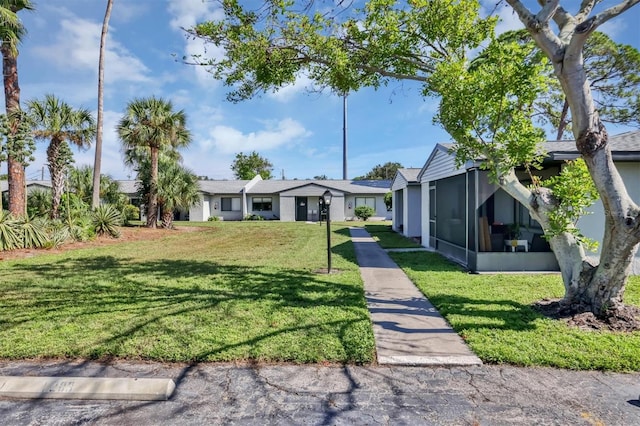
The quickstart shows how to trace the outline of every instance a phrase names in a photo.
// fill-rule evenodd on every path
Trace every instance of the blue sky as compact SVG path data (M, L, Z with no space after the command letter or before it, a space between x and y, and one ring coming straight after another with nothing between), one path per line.
M174 58L202 51L202 43L187 39L180 27L189 27L199 21L220 16L215 2L198 0L115 0L107 45L105 96L105 126L102 171L117 179L135 177L134 172L123 167L119 144L114 129L128 102L135 97L159 96L172 101L177 109L184 109L193 135L193 144L183 152L184 163L197 174L216 179L232 179L230 166L236 153L257 151L273 163L275 177L304 179L323 174L336 179L342 178L342 99L329 93L311 95L304 89L310 84L303 79L279 92L238 104L225 101L226 89L203 69L176 62ZM97 69L100 33L106 0L36 0L37 11L19 14L29 31L21 47L18 63L23 102L52 93L75 107L97 108ZM367 88L348 97L348 178L364 174L374 166L389 161L399 162L406 167L422 167L436 143L450 141L448 135L431 121L438 104L435 99L422 99L418 84L393 82L376 92ZM617 41L640 47L640 5L601 28ZM46 160L46 143L39 142L35 161L27 170L27 179L39 179ZM521 24L508 8L502 8L500 30L520 28ZM93 164L93 148L75 154L76 165ZM612 134L625 129L613 129ZM7 172L3 163L1 173Z

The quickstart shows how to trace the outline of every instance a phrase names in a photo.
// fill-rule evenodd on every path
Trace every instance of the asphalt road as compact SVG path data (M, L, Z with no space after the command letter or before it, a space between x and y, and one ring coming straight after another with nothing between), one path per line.
M620 374L596 372L579 372L546 368L521 368L506 366L490 366L446 368L386 366L319 366L207 364L191 365L119 362L107 363L57 362L0 362L0 375L74 376L91 377L152 377L173 378L177 389L169 400L160 402L73 400L21 400L0 398L0 425L161 425L213 425L224 424L249 425L519 425L640 425L640 373Z

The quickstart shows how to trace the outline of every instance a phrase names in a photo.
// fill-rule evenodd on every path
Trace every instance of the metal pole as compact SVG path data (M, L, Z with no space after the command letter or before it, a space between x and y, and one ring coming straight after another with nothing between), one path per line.
M327 273L330 274L331 272L332 267L331 256L331 245L330 224L330 206L331 205L327 206L327 221L326 219L327 227L327 246L328 266Z
M346 92L343 96L343 180L348 180L347 173L347 97Z

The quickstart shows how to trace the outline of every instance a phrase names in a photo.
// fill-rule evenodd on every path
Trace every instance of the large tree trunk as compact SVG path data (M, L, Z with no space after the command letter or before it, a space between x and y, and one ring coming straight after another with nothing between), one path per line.
M51 218L55 219L59 218L59 209L64 188L64 170L59 165L60 152L62 141L58 139L52 139L47 149L48 168L50 172L52 188L52 206L50 214Z
M100 183L103 127L104 69L104 63L106 39L113 0L108 0L102 28L99 59L98 82L98 98L97 121L97 127L95 151L93 178L92 200L91 205L93 209L97 208L100 202Z
M173 210L165 209L164 210L162 216L162 227L166 229L172 229L173 227L173 220L174 214Z
M555 70L566 94L570 106L576 145L584 160L600 196L605 213L604 236L601 247L600 263L594 271L584 277L582 289L575 302L588 304L593 312L598 315L604 314L606 310L614 311L621 307L626 283L640 238L640 208L630 197L613 161L607 132L599 118L583 66L581 43L571 41L561 65L556 63Z
M10 212L17 216L23 216L26 212L26 185L24 168L24 164L20 161L16 159L17 155L10 150L7 153L8 175L8 188L9 194L8 207ZM7 115L20 110L20 90L18 82L17 59L17 53L13 51L8 43L3 43L0 49L3 57L3 76L5 99L5 103ZM16 132L18 125L11 126L11 131Z
M561 268L566 290L564 304L574 307L574 311L590 311L599 316L611 315L623 307L623 295L632 263L640 241L640 208L630 197L622 180L613 162L607 133L597 113L584 66L583 50L585 42L597 27L635 5L635 1L623 2L589 18L594 2L582 2L579 13L572 16L555 1L545 2L537 15L532 14L520 0L506 0L514 9L538 45L550 60L554 68L554 73L560 82L571 112L572 128L577 147L585 162L602 201L605 214L604 237L601 246L600 264L591 267L570 238L554 237L550 242ZM551 18L560 29L556 36L549 27ZM528 203L524 203L533 211L537 203Z
M149 199L149 205L147 211L147 221L146 226L150 228L156 228L157 224L158 190L158 148L153 146L152 145L150 154L151 166L151 171Z

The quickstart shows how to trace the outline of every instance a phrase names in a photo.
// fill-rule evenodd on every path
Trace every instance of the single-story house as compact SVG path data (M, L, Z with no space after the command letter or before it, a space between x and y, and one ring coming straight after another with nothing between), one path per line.
M392 222L392 229L410 238L421 238L421 185L418 179L421 169L419 168L404 168L398 170L391 184L393 213Z
M354 209L361 205L367 205L373 208L376 212L372 220L390 219L391 215L384 202L384 195L389 191L390 181L379 180L263 180L259 175L251 180L216 180L200 181L201 201L189 209L189 221L205 221L212 217L217 217L222 220L240 220L249 215L259 215L269 220L292 221L317 221L321 219L320 201L325 190L331 191L333 197L330 209L331 220L340 221L355 219Z
M559 269L554 255L543 237L540 225L529 216L528 210L498 186L489 182L488 173L480 168L481 161L471 161L457 168L455 162L455 155L451 150L455 145L443 143L436 146L417 177L421 185L421 203L407 207L421 212L421 229L422 245L431 248L456 261L473 271L555 271ZM610 137L613 159L633 200L640 201L640 130ZM566 160L578 158L579 154L573 141L545 142L544 149L548 154L544 162L544 168L536 173L543 178L558 174ZM582 218L577 225L584 235L596 241L602 241L604 230L603 206L599 201L589 209L593 213ZM640 274L640 254L637 253L633 273ZM517 173L522 182L526 184L529 176L522 170Z
M26 185L27 193L31 193L33 191L38 190L42 190L51 191L52 186L50 181L36 180L27 180ZM0 193L5 194L8 190L8 180L0 180Z
M382 220L391 219L391 212L387 210L383 197L389 191L390 181L386 180L263 180L259 175L251 180L202 180L198 182L200 189L200 202L185 211L177 212L176 220L206 221L211 217L217 217L221 220L241 220L249 215L259 215L268 220L293 221L318 221L322 218L319 201L326 189L332 192L331 220L340 221L355 219L355 208L361 205L368 205L376 211L371 220ZM118 180L120 191L127 195L132 204L141 205L137 192L137 180ZM27 181L28 190L38 188L51 189L50 181ZM3 192L7 189L7 181L0 181Z

